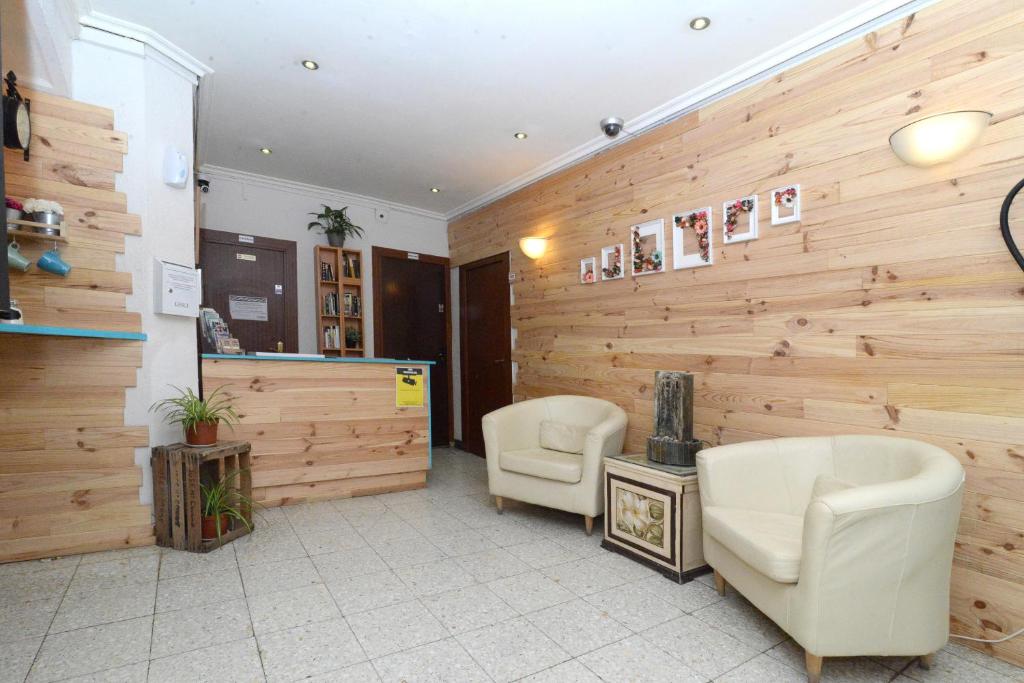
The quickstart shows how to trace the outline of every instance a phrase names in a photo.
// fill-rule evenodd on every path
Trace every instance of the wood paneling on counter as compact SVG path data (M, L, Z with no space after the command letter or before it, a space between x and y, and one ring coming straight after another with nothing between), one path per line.
M886 434L921 439L948 449L967 467L968 486L956 550L951 620L954 633L994 639L1024 627L1024 275L1011 259L999 235L998 214L1002 199L1024 171L1024 5L1006 0L946 0L536 183L449 224L452 264L461 264L509 250L517 273L512 325L518 329L518 399L581 392L614 401L631 416L626 448L640 450L652 426L654 370L686 370L696 373L695 417L699 436L716 444L774 437L848 433ZM705 205L714 206L714 266L588 285L578 285L578 262L607 245L629 242L629 225L674 214ZM905 165L892 154L887 139L896 128L925 115L959 109L985 109L995 114L978 147L954 162L926 170ZM760 196L760 239L721 247L722 202L755 193ZM802 186L802 223L772 227L768 191L792 182ZM515 245L526 235L551 236L549 252L537 262L528 261ZM986 649L1024 665L1024 637Z

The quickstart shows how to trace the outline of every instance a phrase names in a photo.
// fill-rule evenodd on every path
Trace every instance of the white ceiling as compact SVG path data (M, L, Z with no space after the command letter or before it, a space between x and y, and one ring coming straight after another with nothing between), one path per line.
M776 0L770 3L745 0L432 0L215 0L91 0L92 10L148 27L215 70L203 86L200 162L343 190L448 214L470 202L601 137L597 121L612 114L633 121L669 102L704 87L754 60L778 57L780 45L809 47L808 34L878 15L901 3L893 0ZM702 33L690 30L687 23L697 15L709 15L713 25ZM320 62L320 71L310 72L299 65L305 57ZM530 134L525 142L513 139L516 130ZM259 154L261 145L273 148L271 157Z

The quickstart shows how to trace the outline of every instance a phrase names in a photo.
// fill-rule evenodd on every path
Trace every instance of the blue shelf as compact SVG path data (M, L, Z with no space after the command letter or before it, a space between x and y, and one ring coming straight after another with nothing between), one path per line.
M143 333L63 327L58 327L31 325L22 325L0 324L0 334L13 334L47 336L107 339L118 340L147 341L147 335Z
M201 357L205 359L228 360L273 361L295 362L293 361L310 362L349 363L368 363L398 365L435 365L436 361L410 360L401 360L381 358L348 358L322 357L300 354L290 357L260 356L228 354L202 354Z

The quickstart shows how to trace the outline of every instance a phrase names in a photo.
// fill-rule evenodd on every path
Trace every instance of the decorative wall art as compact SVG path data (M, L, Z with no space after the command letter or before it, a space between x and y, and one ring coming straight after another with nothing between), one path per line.
M632 240L632 275L637 276L662 272L664 268L663 258L664 250L664 219L657 219L633 226L631 230Z
M800 188L798 184L783 187L772 190L770 194L771 208L771 224L776 226L800 221Z
M605 247L601 251L601 280L608 280L620 279L624 277L623 260L623 255L624 249L622 243Z
M583 284L592 284L596 282L596 257L588 257L580 261L580 282Z
M758 235L758 195L753 195L723 202L723 236L725 244L747 241L757 239Z
M681 269L712 265L712 210L709 206L673 216L673 261L674 269Z

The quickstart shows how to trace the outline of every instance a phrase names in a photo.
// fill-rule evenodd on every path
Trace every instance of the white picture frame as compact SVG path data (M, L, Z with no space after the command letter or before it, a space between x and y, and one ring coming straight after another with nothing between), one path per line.
M771 209L771 225L781 225L801 221L801 193L799 184L778 187L770 191L769 198ZM777 197L793 190L789 203L777 201Z
M624 245L620 243L602 248L601 253L601 280L606 281L620 279L624 278L625 274L624 261ZM612 270L617 256L618 266L618 274L609 274Z
M597 282L597 274L596 257L588 257L580 260L580 284L593 284Z
M633 277L664 272L664 219L654 219L631 227L631 270ZM638 242L644 251L643 258L643 264L638 271L637 265L638 261ZM650 246L654 246L654 249L647 253Z
M672 222L673 254L673 267L677 270L713 265L713 239L713 213L711 205L673 215ZM693 237L687 240L686 231L693 231ZM706 240L706 245L701 244L701 237ZM691 244L687 249L688 240ZM706 226L701 225L706 221ZM696 243L696 249L692 244ZM702 236L700 230L704 231Z
M758 209L758 196L755 194L726 201L722 203L723 226L723 245L731 244L758 239L759 214ZM731 233L729 232L730 212L737 211L736 224Z

